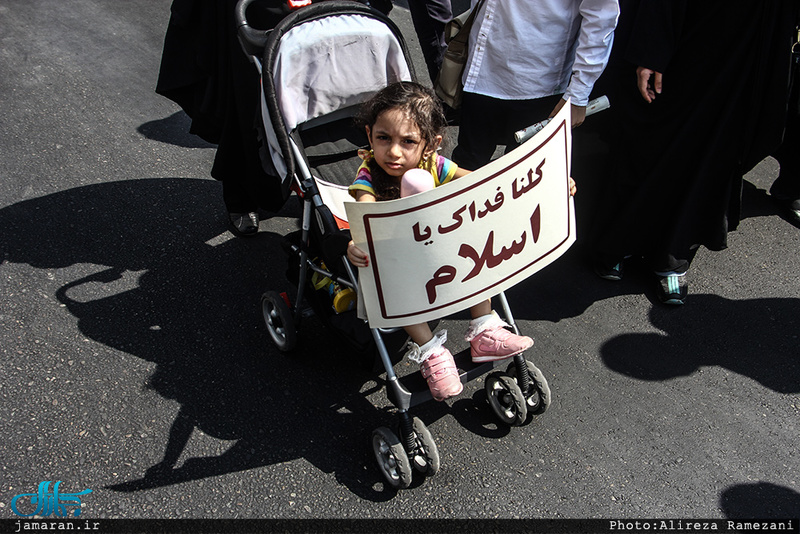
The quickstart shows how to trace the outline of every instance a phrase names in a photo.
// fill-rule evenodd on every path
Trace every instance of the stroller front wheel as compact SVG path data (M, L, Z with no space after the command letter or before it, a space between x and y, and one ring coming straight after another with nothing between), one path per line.
M423 421L416 417L413 417L413 430L415 435L416 447L414 458L414 468L428 476L433 476L439 471L440 465L440 458L438 449L432 436Z
M282 297L276 291L269 291L264 293L261 299L263 317L269 333L273 341L279 350L283 352L291 351L296 345L297 339L297 335L293 316L289 307Z
M391 486L400 489L406 488L411 484L413 473L412 468L407 454L403 446L394 432L385 427L380 427L373 431L372 440L373 451L381 471L385 478Z
M547 381L542 372L532 362L525 360L524 363L527 368L529 379L529 384L528 391L523 391L526 401L528 412L533 415L540 415L545 412L551 402L551 392ZM519 385L520 381L517 377L517 364L513 361L508 367L507 374L513 378Z

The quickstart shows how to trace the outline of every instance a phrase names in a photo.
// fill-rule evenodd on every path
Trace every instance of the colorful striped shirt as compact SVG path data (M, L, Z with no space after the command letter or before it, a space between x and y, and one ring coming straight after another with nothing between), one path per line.
M430 172L433 177L435 187L446 184L453 179L458 168L456 164L443 156L437 154L426 161L421 161L419 167ZM377 196L372 184L372 176L368 164L371 160L373 156L367 156L359 167L354 183L350 185L348 191L355 198L358 191L365 191L373 195Z

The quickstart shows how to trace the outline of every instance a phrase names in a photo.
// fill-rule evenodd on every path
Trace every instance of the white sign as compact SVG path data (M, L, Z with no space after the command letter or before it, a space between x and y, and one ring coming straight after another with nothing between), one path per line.
M562 255L575 241L574 203L569 191L571 141L570 108L568 103L543 130L515 150L468 175L429 191L405 198L382 202L346 202L345 206L354 243L369 254L369 267L359 269L359 280L369 323L372 328L403 326L441 318L472 306L511 287L545 267Z

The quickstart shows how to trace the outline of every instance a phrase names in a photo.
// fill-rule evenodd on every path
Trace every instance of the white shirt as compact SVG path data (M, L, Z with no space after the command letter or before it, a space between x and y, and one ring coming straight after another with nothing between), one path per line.
M593 86L608 62L619 11L618 0L486 0L476 16L469 38L469 55L463 78L465 91L502 99L533 99L564 93L564 99L570 97L574 105L586 105ZM473 7L478 0L472 0Z

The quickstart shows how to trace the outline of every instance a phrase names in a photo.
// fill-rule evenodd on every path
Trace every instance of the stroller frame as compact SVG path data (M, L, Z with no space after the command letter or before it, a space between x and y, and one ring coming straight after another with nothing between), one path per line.
M312 308L303 305L311 288L311 273L317 273L342 287L358 291L357 275L344 254L340 268L326 268L316 263L311 244L321 235L339 247L349 241L349 235L340 231L333 213L323 200L318 180L314 177L310 163L299 146L302 141L286 129L279 109L275 102L272 81L264 73L265 64L274 60L272 48L285 30L305 21L341 12L362 14L379 20L394 32L407 59L409 54L401 34L394 24L383 14L354 0L330 0L302 8L288 16L273 30L265 32L248 27L245 10L254 0L241 0L237 6L237 19L242 47L261 73L263 92L273 98L263 98L278 141L286 163L286 174L283 180L287 198L292 190L302 201L303 207L299 243L286 242L284 247L289 256L290 268L297 267L297 292L293 301L286 294L268 290L261 298L262 312L269 334L280 352L291 352L296 346L298 328L305 317L313 314ZM386 375L386 397L397 410L399 435L384 426L372 432L372 448L381 471L388 483L395 488L409 487L415 470L427 476L433 476L440 468L438 449L429 431L419 418L411 416L410 409L433 398L419 372L399 378L383 336L403 331L398 328L370 328L371 337ZM472 363L467 350L455 356L461 380L464 384L490 372L485 381L485 389L490 406L502 423L514 426L526 424L535 415L543 413L550 403L550 391L546 380L540 370L522 354L515 355L505 371L493 371L509 360L476 364ZM519 332L504 292L498 296L505 320L515 333ZM413 67L409 59L408 66L413 80ZM264 63L257 56L264 52ZM309 124L319 124L315 118Z

